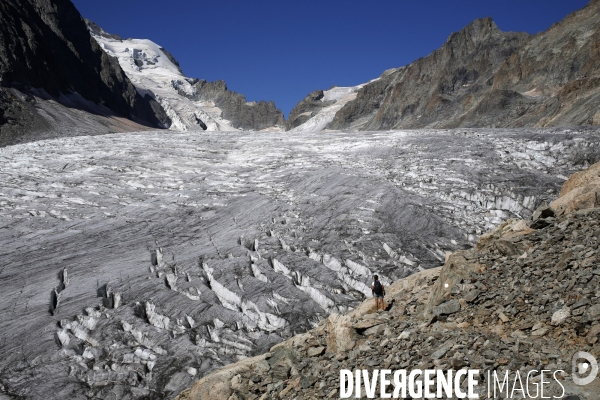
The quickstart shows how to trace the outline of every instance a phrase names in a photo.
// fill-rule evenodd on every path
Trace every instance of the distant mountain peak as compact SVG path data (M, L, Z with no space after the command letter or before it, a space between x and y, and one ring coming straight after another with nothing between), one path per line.
M487 42L494 38L499 38L510 33L501 31L491 17L486 17L473 20L473 21L460 30L449 35L445 45L456 46L454 45L462 46L467 45L466 40L471 44L478 44Z

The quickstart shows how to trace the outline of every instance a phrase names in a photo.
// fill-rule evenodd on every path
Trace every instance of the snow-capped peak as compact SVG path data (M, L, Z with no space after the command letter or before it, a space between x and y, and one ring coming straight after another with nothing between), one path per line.
M90 28L91 34L105 52L111 56L116 57L121 67L141 95L150 95L158 101L172 120L171 130L192 130L229 131L236 130L229 121L222 118L222 110L209 101L200 101L196 99L197 91L193 84L198 81L187 77L182 72L176 60L162 47L150 40L144 39L121 39L116 35L110 35L97 26Z

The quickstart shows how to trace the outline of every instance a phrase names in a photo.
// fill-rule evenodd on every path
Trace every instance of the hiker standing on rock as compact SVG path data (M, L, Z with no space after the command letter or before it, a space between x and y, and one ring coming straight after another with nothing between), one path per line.
M379 280L378 275L374 275L374 280L372 284L372 291L374 298L375 296L376 311L380 310L379 309L379 305L381 302L381 307L382 311L385 310L384 295L385 297L385 289L384 287Z

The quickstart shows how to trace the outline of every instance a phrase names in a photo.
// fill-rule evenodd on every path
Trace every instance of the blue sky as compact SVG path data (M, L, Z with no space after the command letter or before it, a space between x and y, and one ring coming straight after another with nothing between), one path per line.
M491 16L502 31L525 31L533 34L544 30L570 13L586 5L588 0L498 0L492 1L470 0L429 0L415 1L387 0L355 1L322 0L318 1L259 0L245 1L223 0L202 1L180 0L106 0L100 1L72 0L81 14L97 23L107 31L125 37L150 39L167 49L179 62L185 75L211 81L221 79L226 81L229 89L244 94L248 100L274 100L287 116L294 105L312 91L337 86L353 86L378 77L384 70L402 66L428 54L442 45L451 33L460 29L476 18Z

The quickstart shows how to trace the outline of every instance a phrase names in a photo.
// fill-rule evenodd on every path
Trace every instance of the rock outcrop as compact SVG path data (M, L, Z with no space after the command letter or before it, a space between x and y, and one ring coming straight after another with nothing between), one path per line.
M549 206L544 205L527 220L509 220L481 238L475 248L450 254L442 267L419 272L388 287L386 299L388 306L386 312L374 313L374 300L367 300L354 310L343 315L332 315L315 329L272 347L268 353L226 367L204 377L178 396L178 400L213 399L285 399L339 398L340 392L340 370L407 369L434 369L443 370L478 369L478 398L486 398L492 370L502 380L506 375L510 384L497 391L513 399L513 383L519 373L520 387L537 391L528 398L540 398L539 386L544 383L544 395L577 400L594 400L600 390L599 379L585 386L577 386L573 381L572 356L580 350L598 357L600 353L600 272L597 265L600 260L600 204L591 200L600 197L600 162L585 171L574 175L564 185L560 197ZM541 219L545 219L539 228L530 228ZM550 370L544 378L540 370ZM377 384L375 395L382 394ZM386 392L395 390L391 383ZM460 386L466 388L466 379Z
M285 126L285 121L282 111L278 109L273 101L247 102L244 95L228 90L225 82L221 80L213 82L208 82L204 80L192 80L196 82L192 85L196 90L195 94L189 96L195 100L213 102L215 106L221 109L223 118L230 121L234 128L246 130L261 130L269 128L279 128Z
M0 3L0 145L14 143L20 136L46 129L52 125L36 103L45 99L53 99L70 107L75 106L106 117L117 116L125 117L149 127L165 127L171 123L161 106L151 97L140 95L123 72L116 61L103 52L96 42L92 40L84 22L72 3L67 0L12 0ZM85 100L73 105L73 96ZM31 96L31 88L37 96ZM92 104L85 105L86 101Z
M291 111L286 124L286 129L289 130L294 128L306 122L319 111L328 105L332 104L334 101L323 101L324 94L323 90L317 90L312 92L295 106Z
M286 129L296 132L316 132L324 130L332 121L337 113L349 102L357 98L357 92L365 85L358 85L353 87L333 87L325 91L318 90L311 93L297 105L293 109L290 114Z
M600 121L597 105L600 101L599 69L600 59L597 44L600 40L600 2L593 0L586 7L573 13L543 32L532 36L525 33L501 32L491 18L477 19L460 31L452 34L438 50L403 67L385 71L379 79L366 84L358 92L356 98L343 106L327 125L327 129L346 129L377 130L411 128L498 127L598 125Z

